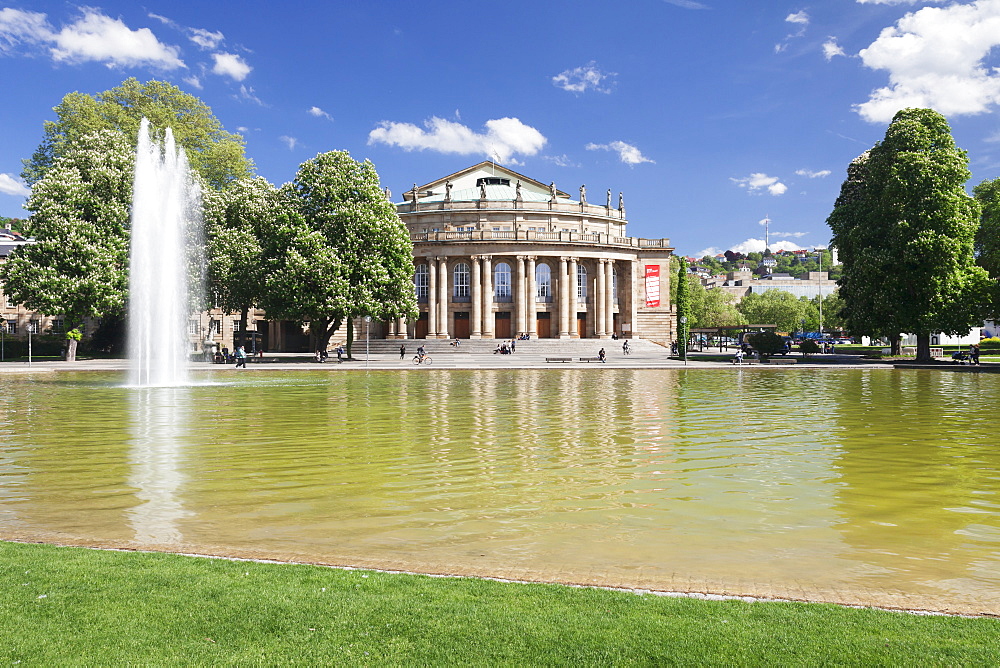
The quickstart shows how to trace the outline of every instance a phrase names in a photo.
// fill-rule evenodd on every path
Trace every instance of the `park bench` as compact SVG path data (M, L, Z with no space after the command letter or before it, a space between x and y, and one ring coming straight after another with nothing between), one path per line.
M580 357L579 360L581 362L600 362L602 361L600 357L594 356L596 357Z
M767 364L775 364L779 365L788 364L797 364L797 358L777 357L772 357L767 360Z
M563 362L567 363L572 362L572 357L546 357L545 360L547 363L556 362Z
M733 363L738 366L741 365L755 365L759 363L759 360L755 358L751 358L747 357L748 358L744 358L742 362Z

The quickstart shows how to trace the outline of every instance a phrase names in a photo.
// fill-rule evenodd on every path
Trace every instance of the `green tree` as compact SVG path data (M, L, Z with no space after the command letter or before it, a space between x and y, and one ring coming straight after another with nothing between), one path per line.
M986 270L994 281L994 292L996 292L997 282L1000 277L1000 178L990 180L985 180L974 188L974 194L982 209L980 225L975 236L974 248L978 264ZM993 304L1000 304L1000 298L994 295ZM994 317L1000 314L993 312Z
M691 309L690 286L686 262L681 261L677 269L677 283L675 295L676 313L678 333L678 346L682 356L686 356L686 349L689 329L691 325Z
M706 289L696 275L688 274L688 293L690 302L688 327L703 328L721 327L730 325L737 326L744 324L745 320L734 305L735 300L734 296L718 288Z
M318 264L339 276L342 293L336 298L312 299L315 293L326 293L328 287L307 282L299 286L298 292L285 297L282 313L297 313L297 319L309 322L316 345L324 347L341 322L347 322L348 354L353 342L353 317L367 316L384 321L398 317L417 317L416 299L413 284L413 249L408 232L396 213L395 206L386 199L373 164L369 161L357 162L346 151L330 151L301 164L294 181L283 190L290 204L301 218L305 228L293 237L303 250L302 257L307 259L309 252L315 252ZM337 267L333 267L333 258L319 248L321 238L327 246L336 249ZM304 311L295 302L311 306Z
M264 301L265 273L274 268L267 265L267 258L274 260L282 250L274 247L277 217L281 212L281 205L276 188L262 177L236 180L223 190L209 190L204 193L203 203L208 259L208 288L218 306L227 311L241 313L241 332L247 331L249 310Z
M144 117L149 118L152 128L161 133L169 126L178 144L185 148L189 162L210 186L219 188L234 180L249 177L253 169L252 162L244 156L244 138L225 131L209 107L199 99L168 83L154 80L143 83L130 77L119 86L93 96L78 92L68 93L54 110L58 120L45 122L43 140L30 159L24 161L22 176L29 185L37 183L62 155L81 138L96 131L108 129L123 133L127 144L134 147L137 141L140 121Z
M128 281L130 204L134 165L134 151L119 132L103 130L79 138L53 164L34 186L26 207L33 214L25 223L24 232L34 238L36 242L17 247L0 270L5 292L28 308L50 315L64 315L67 330L81 327L87 317L121 316L125 309ZM67 360L75 359L77 340L69 341Z
M772 289L761 293L751 293L745 296L736 307L743 315L749 324L774 324L778 331L791 332L797 331L805 314L805 304L790 293L777 289Z
M786 349L786 340L772 331L763 331L761 332L754 332L747 335L746 339L749 343L760 355L762 360L766 360L767 358L780 352Z
M904 331L917 336L917 360L930 361L930 337L933 332L964 334L985 316L991 287L986 271L974 263L973 243L980 216L979 204L966 193L964 185L970 176L966 152L956 147L945 117L930 109L904 109L895 115L882 142L852 163L833 212L828 219L844 268L839 282L845 320L852 334L887 335L892 339Z

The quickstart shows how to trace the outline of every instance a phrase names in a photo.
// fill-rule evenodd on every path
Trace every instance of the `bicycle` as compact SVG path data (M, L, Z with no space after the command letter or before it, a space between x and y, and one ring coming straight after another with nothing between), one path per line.
M428 355L415 355L412 359L412 363L416 365L423 364L432 365L434 360Z

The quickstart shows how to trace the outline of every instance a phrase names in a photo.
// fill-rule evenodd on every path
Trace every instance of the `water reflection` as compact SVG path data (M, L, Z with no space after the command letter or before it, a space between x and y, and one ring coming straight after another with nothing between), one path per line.
M0 379L0 405L12 412L0 418L0 534L169 547L173 549L410 568L438 572L497 572L512 576L646 586L818 596L816 592L872 590L945 597L1000 611L998 482L1000 451L991 446L1000 418L989 410L969 410L969 398L990 396L1000 389L1000 377L872 371L642 370L433 370L417 372L272 373L237 377L231 385L128 390L97 382L94 375L59 376L60 380Z
M141 502L126 513L134 532L134 538L139 544L176 547L182 543L183 537L179 523L181 519L194 513L185 510L181 497L187 476L182 470L186 446L192 439L188 429L191 416L191 387L144 387L129 390L131 447L129 451L130 473L128 483L135 488L135 497Z

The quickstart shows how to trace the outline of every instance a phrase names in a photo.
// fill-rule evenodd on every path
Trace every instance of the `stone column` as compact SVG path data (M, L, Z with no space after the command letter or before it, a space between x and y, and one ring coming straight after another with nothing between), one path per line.
M569 258L565 257L560 257L559 284L559 339L565 339L570 338L569 319L569 291L568 262Z
M429 272L427 308L428 318L427 339L436 338L437 334L437 319L438 315L437 298L437 269L436 258L426 257Z
M535 256L527 256L527 267L526 271L527 275L526 302L526 331L532 339L537 338L537 310L536 301L537 287L535 277L536 266L535 261Z
M605 300L605 314L606 318L605 325L605 331L610 338L614 331L614 320L613 316L614 312L614 259L608 259L604 268L606 274L605 281L607 289L604 296Z
M596 314L595 329L595 333L599 339L604 339L609 338L606 328L606 308L607 304L606 297L607 290L606 281L606 259L599 259L596 281L596 289L592 301L595 307Z
M439 263L439 293L438 306L439 310L438 321L438 338L450 338L448 322L448 306L449 302L448 279L448 257L438 257Z
M578 304L578 258L572 257L569 260L568 272L569 276L569 297L568 306L569 312L568 329L571 338L580 338L584 333L578 332L578 322L577 318Z
M471 326L472 330L469 336L473 339L482 339L482 282L481 273L480 256L473 255L471 258L471 307L472 311L470 315L472 321Z
M482 338L491 339L495 338L494 329L493 298L493 275L492 256L488 255L481 256L483 260L483 308L482 321L483 325L482 334Z
M515 337L527 331L526 316L527 309L526 278L525 256L517 256L517 276L514 294L516 320L514 324L514 335Z

